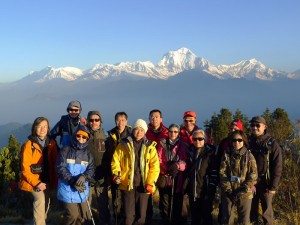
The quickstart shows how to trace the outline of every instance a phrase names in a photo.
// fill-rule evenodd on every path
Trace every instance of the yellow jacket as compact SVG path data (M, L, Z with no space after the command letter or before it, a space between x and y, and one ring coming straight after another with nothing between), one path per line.
M115 152L114 152L111 164L112 172L115 176L120 172L121 180L119 187L120 190L133 190L134 167L135 157L133 146L133 142L131 137L126 138L128 139L123 139L116 148ZM160 172L160 165L157 153L156 147L156 142L145 139L143 143L141 148L140 159L140 168L142 180L144 187L148 184L153 186L155 189L155 184Z

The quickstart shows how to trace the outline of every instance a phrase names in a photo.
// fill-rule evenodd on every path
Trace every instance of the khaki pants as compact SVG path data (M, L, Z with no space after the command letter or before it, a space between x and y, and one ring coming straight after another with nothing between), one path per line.
M46 225L47 212L48 212L50 204L50 195L49 191L45 190L46 191L32 192L31 191L34 200L33 201L33 215L34 225Z

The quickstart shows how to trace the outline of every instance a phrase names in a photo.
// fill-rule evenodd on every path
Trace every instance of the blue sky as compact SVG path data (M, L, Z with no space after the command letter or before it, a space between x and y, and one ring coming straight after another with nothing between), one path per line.
M171 50L176 50L182 47L188 48L198 56L206 58L209 62L216 65L236 63L246 59L256 58L268 67L289 72L300 69L300 0L294 0L279 1L275 0L256 0L252 1L234 0L157 0L147 1L129 0L125 1L69 0L33 1L5 0L0 2L0 82L15 81L27 75L31 71L39 71L47 66L60 67L71 66L83 69L88 69L98 63L117 63L123 61L145 61L150 60L156 65L164 54Z

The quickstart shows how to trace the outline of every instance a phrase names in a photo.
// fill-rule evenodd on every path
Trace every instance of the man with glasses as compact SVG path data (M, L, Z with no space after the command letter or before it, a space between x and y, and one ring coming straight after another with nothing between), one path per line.
M196 113L192 111L186 111L183 116L183 121L184 123L182 128L180 132L180 134L181 140L189 145L192 145L193 143L192 138L192 134L194 131L199 129L199 128L196 124Z
M110 169L110 165L106 158L106 149L105 147L106 137L101 125L102 125L102 117L99 111L89 111L87 117L87 126L89 130L90 134L90 138L88 148L93 157L94 161L95 169L95 174L93 178L90 183L90 186L93 187L91 193L90 202L92 202L92 193L95 194L96 200L96 204L95 204L98 209L99 215L99 223L104 225L110 223L109 201L108 194L108 178L107 174Z
M261 201L262 211L262 215L264 224L273 225L274 223L274 214L272 206L273 197L277 190L282 173L282 150L280 146L268 132L266 120L262 116L257 116L252 118L250 122L251 134L249 141L251 152L254 156L257 164L258 178L256 186L256 193L252 201L251 212L250 217L252 224L259 224L259 201Z
M82 110L80 102L78 101L73 100L68 104L67 109L68 115L65 115L61 116L61 118L52 129L50 132L50 136L54 139L58 136L60 136L60 141L61 147L68 146L70 143L71 138L74 133L77 129L79 125L86 125L86 123L85 119L80 116L80 114Z

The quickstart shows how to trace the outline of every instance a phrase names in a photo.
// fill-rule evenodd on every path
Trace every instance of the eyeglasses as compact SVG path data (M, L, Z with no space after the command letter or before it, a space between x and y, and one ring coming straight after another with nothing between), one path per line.
M99 122L100 121L99 117L98 119L89 119L89 122L93 122L91 123L95 122Z
M191 123L195 121L193 120L189 120L185 119L184 122L187 123Z
M71 112L78 112L79 110L80 109L69 108L68 111Z
M243 139L239 138L237 139L232 139L232 142L243 142Z
M251 122L250 127L254 128L252 127L260 128L260 124L256 123L252 123Z
M178 133L178 131L175 131L169 130L169 133Z
M88 137L81 135L76 135L76 138L79 138L77 139L81 138L85 140L89 138Z
M203 141L205 139L202 137L198 137L200 138L192 138L193 141L198 141L196 140L200 141Z

